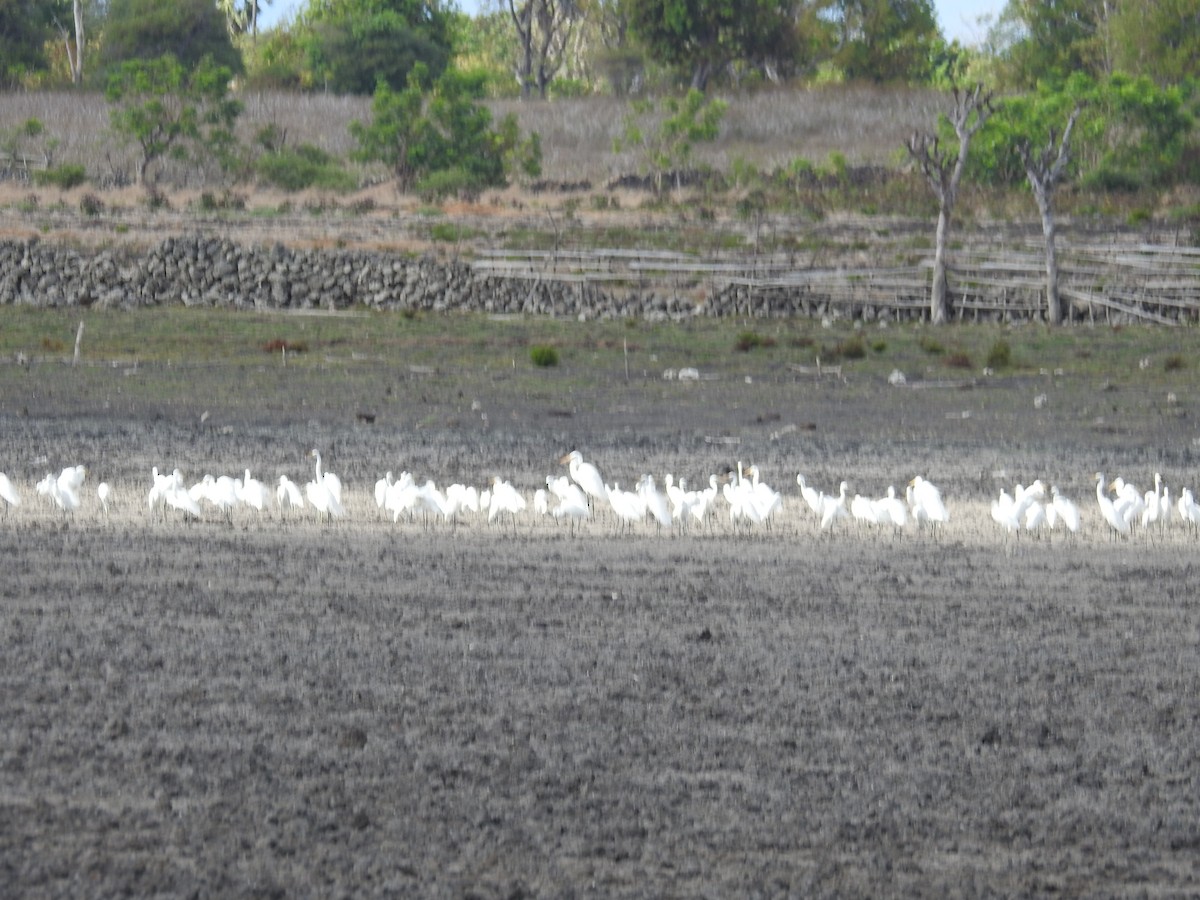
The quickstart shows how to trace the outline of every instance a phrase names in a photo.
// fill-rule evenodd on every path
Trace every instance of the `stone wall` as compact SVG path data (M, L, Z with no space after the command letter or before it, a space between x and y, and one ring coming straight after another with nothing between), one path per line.
M39 240L0 242L0 304L129 308L167 304L202 305L245 309L364 308L387 310L470 311L568 316L686 316L711 313L690 298L662 297L655 293L606 291L592 285L500 277L475 272L468 263L377 252L249 246L210 237L169 238L146 252L120 246L93 252Z

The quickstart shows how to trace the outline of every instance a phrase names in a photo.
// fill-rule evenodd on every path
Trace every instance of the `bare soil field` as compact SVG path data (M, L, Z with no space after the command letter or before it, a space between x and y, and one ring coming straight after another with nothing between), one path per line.
M1198 539L1181 526L1113 541L1098 522L1092 472L1185 485L1196 476L1190 400L1172 411L1122 385L1068 384L1045 411L1034 411L1035 384L1014 378L967 391L777 377L765 372L690 384L591 372L590 386L515 397L501 375L420 378L380 371L373 387L218 366L144 371L138 379L189 379L194 402L128 400L119 369L45 369L34 376L0 366L0 459L25 498L0 524L5 573L0 621L0 881L7 896L976 896L981 895L1172 896L1200 893L1200 619L1193 590ZM734 529L721 506L709 526L684 533L647 524L623 531L603 516L572 529L529 517L498 524L382 521L370 491L385 470L480 484L498 474L531 493L575 446L627 487L644 472L672 472L698 484L722 465L754 461L786 499L772 528ZM346 482L349 517L333 523L237 510L233 522L156 520L144 508L151 467L305 480L314 445ZM820 532L798 497L799 471L830 491L841 477L873 496L920 473L941 484L953 519L941 533ZM1006 539L987 516L997 488L1040 476L1063 486L1085 513L1081 535ZM46 472L81 461L90 467L84 507L70 518L52 509L31 487ZM100 478L114 485L111 516L103 517L93 491ZM382 409L373 425L354 420L354 409Z

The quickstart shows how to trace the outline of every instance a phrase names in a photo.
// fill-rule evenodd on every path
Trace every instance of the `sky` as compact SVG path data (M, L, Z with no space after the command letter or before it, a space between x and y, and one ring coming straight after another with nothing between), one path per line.
M1004 5L1004 0L935 0L934 4L943 33L949 41L957 39L966 46L981 43L987 28L978 26L978 18L982 15L990 15L994 21ZM265 6L260 12L260 28L269 28L283 17L293 15L296 10L303 6L304 0L273 0L269 6ZM473 12L479 8L479 0L457 0L458 5L465 11Z

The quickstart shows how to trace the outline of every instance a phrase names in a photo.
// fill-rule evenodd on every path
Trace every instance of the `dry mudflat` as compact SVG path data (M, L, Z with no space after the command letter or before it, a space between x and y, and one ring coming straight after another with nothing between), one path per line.
M194 402L128 401L120 371L22 371L0 366L0 461L25 498L0 524L0 879L6 896L832 896L959 895L1174 896L1200 893L1200 613L1196 598L1198 538L1179 525L1114 541L1098 522L1092 477L1097 468L1147 484L1156 470L1178 488L1197 479L1192 410L1112 385L1057 384L1041 411L1031 401L1044 386L1013 379L965 391L763 377L682 384L597 373L589 390L520 398L502 381L396 377L389 406L330 381L302 391L280 374L236 371L142 372L136 378L189 378ZM572 530L530 516L499 524L382 521L369 494L387 469L445 482L505 476L529 495L575 446L626 487L645 471L702 481L721 465L754 461L785 500L772 528L734 529L721 505L708 526L683 533L646 524L624 531L603 516ZM230 525L214 513L197 522L153 518L144 507L150 468L305 479L313 445L346 482L351 515L338 523L237 510ZM820 532L798 497L796 472L829 491L843 478L867 495L921 474L941 483L953 520L941 533ZM1006 539L987 516L997 490L1038 477L1061 484L1085 514L1080 535ZM83 508L71 518L54 511L32 489L44 473L80 461L91 468ZM90 491L102 477L115 487L107 519ZM362 408L385 410L372 425L354 418Z

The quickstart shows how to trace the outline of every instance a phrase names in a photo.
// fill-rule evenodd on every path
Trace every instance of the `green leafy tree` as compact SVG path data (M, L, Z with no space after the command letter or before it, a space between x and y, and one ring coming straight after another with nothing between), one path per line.
M402 190L423 189L436 194L456 191L471 194L488 187L505 185L508 171L533 175L540 173L540 143L536 134L522 140L514 115L507 116L493 129L491 112L481 102L485 77L446 70L431 88L426 88L427 71L419 63L410 74L406 88L397 92L381 81L374 94L371 123L353 122L350 131L359 144L358 159L381 161L391 169Z
M714 73L732 61L747 61L753 64L788 57L794 52L794 34L789 4L783 0L627 0L626 8L630 33L646 46L651 56L668 64L690 70L691 88L704 91Z
M838 48L832 60L848 79L878 82L926 81L930 76L934 57L941 43L935 11L931 0L839 0L836 4L839 26Z
M193 70L205 57L237 74L243 70L241 57L231 40L224 18L212 0L110 0L102 41L101 62L107 72L128 60L142 61L155 59L171 54L185 70Z
M1118 4L1109 22L1114 68L1135 75L1144 75L1163 86L1181 83L1200 75L1200 0L1143 0Z
M409 73L418 62L436 77L447 67L452 53L452 17L439 3L428 0L313 0L302 20L306 30L309 64L316 80L341 93L371 94L381 79L397 91L406 85Z
M1083 73L1100 78L1112 70L1111 49L1107 40L1110 14L1114 5L1108 0L1010 0L1001 16L1001 22L1012 22L1017 26L1015 34L1004 50L1005 64L1004 69L1013 87L1028 89L1045 80L1061 83L1074 73ZM1129 4L1139 9L1141 4Z
M1159 87L1147 76L1133 77L1119 73L1099 81L1081 72L1062 82L1042 82L1036 90L1004 99L998 106L998 111L979 135L971 163L973 177L992 184L1015 185L1026 179L1026 168L1017 149L1022 142L1041 147L1049 143L1051 130L1060 128L1075 107L1083 107L1072 136L1071 169L1067 173L1101 189L1128 189L1167 184L1186 176L1182 169L1194 122L1186 107L1184 92L1178 87Z
M232 71L207 58L189 72L173 55L168 54L151 60L123 62L110 74L106 97L111 105L111 120L115 130L138 144L142 154L139 166L139 182L153 186L155 179L149 176L153 163L163 157L187 159L190 151L208 153L224 163L232 159L235 142L233 128L243 104L227 94Z
M663 192L669 176L674 173L678 187L682 175L691 164L693 148L696 142L713 142L719 135L720 123L729 105L721 99L707 100L699 90L691 89L683 99L669 98L663 101L661 111L650 101L635 101L625 119L623 135L614 142L614 152L619 153L628 148L640 151L653 178L656 194ZM655 129L652 121L658 116L663 116Z
M48 63L43 46L52 36L52 24L56 16L66 15L69 5L61 2L39 2L35 0L0 0L0 87L15 86L26 73L45 69Z

